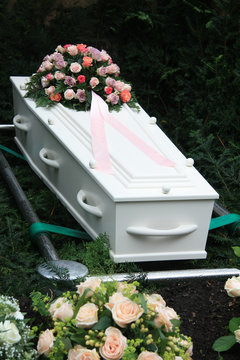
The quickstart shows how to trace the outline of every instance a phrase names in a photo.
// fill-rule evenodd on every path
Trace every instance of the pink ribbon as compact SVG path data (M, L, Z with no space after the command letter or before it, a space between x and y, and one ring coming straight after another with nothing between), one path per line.
M146 155L153 161L157 164L161 166L168 166L172 167L175 165L174 162L163 156L157 151L136 135L124 125L111 115L108 110L108 106L100 96L93 92L92 93L92 99L90 113L91 123L92 145L93 154L96 162L96 169L107 173L112 174L112 167L108 149L104 126L105 122L109 124L126 138Z

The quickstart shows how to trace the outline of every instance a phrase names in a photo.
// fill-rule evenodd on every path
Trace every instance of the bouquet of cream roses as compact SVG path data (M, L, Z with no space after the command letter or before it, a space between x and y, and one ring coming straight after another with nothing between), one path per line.
M31 76L30 80L26 85L27 92L26 96L34 99L37 106L49 106L60 103L67 107L79 110L88 110L91 105L92 90L96 93L108 104L110 109L113 108L119 110L122 104L126 103L131 107L137 108L135 96L131 90L131 85L120 78L120 69L118 65L114 63L109 54L104 50L99 51L98 49L84 44L67 44L63 46L59 45L52 54L45 56L37 72Z
M36 350L33 347L33 343L31 343L31 339L35 336L28 325L26 324L27 320L24 320L24 315L20 311L18 302L15 298L7 296L1 295L0 298L0 358L5 360L16 359L22 360L33 359L37 359L38 355Z
M98 360L102 359L109 360L190 360L192 353L192 343L190 338L180 333L179 326L179 318L174 309L167 307L161 295L140 293L137 289L138 282L127 283L127 282L120 283L116 281L103 282L98 278L91 278L77 285L76 293L68 291L54 301L50 302L48 297L44 297L45 305L50 322L48 328L40 334L37 346L38 353L51 359L86 360Z

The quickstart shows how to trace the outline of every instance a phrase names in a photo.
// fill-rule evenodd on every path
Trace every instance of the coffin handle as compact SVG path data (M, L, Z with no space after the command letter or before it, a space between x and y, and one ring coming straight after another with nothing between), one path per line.
M199 227L195 224L191 224L189 225L181 225L175 228L169 229L156 229L145 227L137 227L131 226L127 228L126 232L132 235L149 236L169 236L186 235L194 231Z
M39 153L40 159L47 165L54 168L58 169L60 165L58 161L56 159L52 159L53 155L54 154L45 148L42 148Z
M18 129L26 132L30 129L30 125L29 123L22 121L24 120L22 116L18 114L14 116L13 121L14 126Z
M84 191L82 190L80 190L77 195L77 200L79 204L83 209L89 213L98 217L102 217L102 210L97 206L90 205L86 203L86 195Z

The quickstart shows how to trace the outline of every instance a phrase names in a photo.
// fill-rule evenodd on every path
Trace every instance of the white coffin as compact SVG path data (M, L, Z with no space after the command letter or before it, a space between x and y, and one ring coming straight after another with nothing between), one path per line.
M219 196L215 191L175 146L142 108L138 114L125 105L120 112L112 112L116 118L155 149L175 163L175 167L167 167L157 165L109 125L105 123L105 128L111 161L113 168L113 176L89 167L93 159L91 144L90 121L89 112L78 112L67 109L59 104L50 109L36 107L34 101L23 97L25 95L24 84L28 79L24 77L12 77L15 116L13 121L16 129L16 142L32 168L42 180L56 195L72 215L90 235L94 239L101 233L105 233L109 236L111 256L115 262L169 260L206 258L205 248L214 201Z

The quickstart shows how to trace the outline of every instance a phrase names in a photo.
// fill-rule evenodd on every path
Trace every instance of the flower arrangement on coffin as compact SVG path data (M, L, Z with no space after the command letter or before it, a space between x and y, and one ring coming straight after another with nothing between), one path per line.
M179 318L174 309L167 307L165 302L161 296L157 294L148 295L137 291L138 282L126 283L120 283L116 281L103 282L98 278L92 278L78 284L76 292L67 292L53 302L49 302L49 298L44 297L45 307L50 321L48 328L40 334L37 346L38 353L51 359L86 360L98 360L102 359L109 360L190 360L192 355L192 340L180 333L179 324Z
M134 94L131 90L131 85L120 78L120 69L118 65L114 63L109 54L104 50L100 51L93 47L82 44L73 45L67 44L63 46L59 45L53 53L45 56L37 72L30 77L30 81L26 85L27 92L26 96L34 99L37 106L49 106L60 103L67 107L77 110L89 110L91 103L91 92L93 91L99 95L109 105L109 109L114 109L119 110L125 102L131 107L138 108Z
M0 298L0 358L7 360L17 359L21 360L34 359L38 359L38 354L30 340L36 336L27 324L27 320L24 319L24 315L20 311L18 302L15 298L7 296L1 295Z

